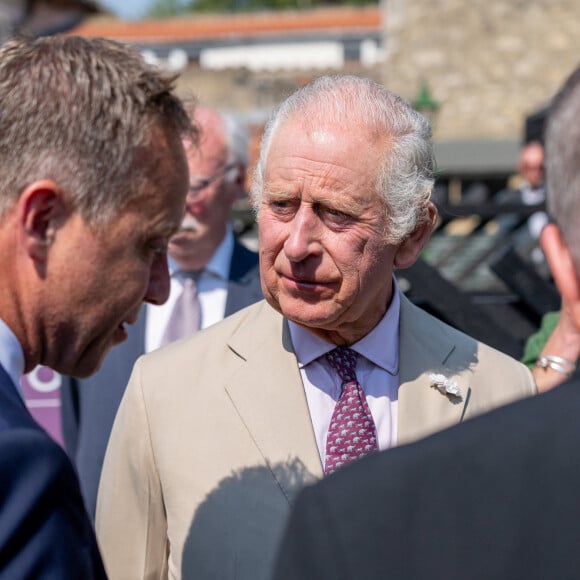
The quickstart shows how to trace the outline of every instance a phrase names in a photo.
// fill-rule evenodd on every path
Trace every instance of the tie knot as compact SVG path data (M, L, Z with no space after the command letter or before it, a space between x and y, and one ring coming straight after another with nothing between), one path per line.
M348 347L337 347L325 355L329 363L337 372L343 384L353 381L356 381L356 375L357 353Z
M184 292L188 292L187 291L191 292L192 290L196 289L196 283L195 279L191 277L186 277L188 278L184 278L183 283Z
M197 291L197 285L199 278L201 274L201 271L197 272L182 270L180 270L174 273L174 275L182 284L183 292L187 295L194 295Z

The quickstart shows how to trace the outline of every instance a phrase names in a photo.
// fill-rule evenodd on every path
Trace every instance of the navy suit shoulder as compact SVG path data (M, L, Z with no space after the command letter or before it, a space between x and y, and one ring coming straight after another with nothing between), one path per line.
M232 281L237 281L246 280L253 277L255 274L256 268L259 264L259 257L258 253L250 249L242 243L236 238L234 238L234 247L231 261L229 279Z
M34 421L24 406L14 386L0 366L0 577L12 580L22 578L55 579L97 579L106 578L92 526L85 511L77 479L71 463L65 453Z
M575 380L548 393L503 407L415 443L365 458L304 491L296 503L280 553L275 579L376 579L388 576L400 579L438 578L449 580L463 579L528 580L577 578L580 567L580 517L575 509L580 481L580 459L576 450L580 436L580 381Z

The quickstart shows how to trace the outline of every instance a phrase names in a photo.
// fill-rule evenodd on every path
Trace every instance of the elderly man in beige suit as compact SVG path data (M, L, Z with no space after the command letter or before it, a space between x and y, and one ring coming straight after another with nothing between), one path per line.
M492 408L536 392L530 372L521 364L449 327L409 303L398 290L392 269L412 266L430 235L437 214L430 200L434 166L428 122L394 94L370 80L354 76L320 77L285 100L266 128L252 190L259 221L260 268L265 299L199 334L141 358L136 364L114 426L105 461L97 510L97 534L111 580L145 578L242 579L267 579L292 499L301 487L366 454L414 440Z

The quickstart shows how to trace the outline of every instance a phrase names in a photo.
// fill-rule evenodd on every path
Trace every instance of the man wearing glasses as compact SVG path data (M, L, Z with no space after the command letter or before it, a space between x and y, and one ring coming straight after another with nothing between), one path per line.
M76 462L88 511L93 518L102 463L112 424L135 360L141 355L212 324L262 298L258 267L258 255L244 246L235 238L230 218L232 204L245 193L246 170L248 161L248 140L246 128L234 119L209 108L191 106L188 112L201 131L199 147L186 145L190 177L190 186L186 202L186 211L180 230L170 241L168 250L171 273L171 287L169 299L164 305L143 308L138 321L130 330L128 340L118 348L111 351L97 374L86 380L63 379L63 429L67 449Z

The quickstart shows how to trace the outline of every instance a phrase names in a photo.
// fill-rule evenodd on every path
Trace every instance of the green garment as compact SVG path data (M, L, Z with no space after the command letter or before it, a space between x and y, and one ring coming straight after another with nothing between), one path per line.
M533 369L538 358L545 344L557 325L560 318L560 311L553 312L549 312L543 316L539 330L528 338L525 347L521 362L531 369Z

